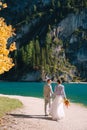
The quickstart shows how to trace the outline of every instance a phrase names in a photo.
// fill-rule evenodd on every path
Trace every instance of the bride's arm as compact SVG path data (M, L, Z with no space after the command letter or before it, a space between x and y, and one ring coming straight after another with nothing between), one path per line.
M62 86L62 95L65 100L66 98L66 96L64 86Z

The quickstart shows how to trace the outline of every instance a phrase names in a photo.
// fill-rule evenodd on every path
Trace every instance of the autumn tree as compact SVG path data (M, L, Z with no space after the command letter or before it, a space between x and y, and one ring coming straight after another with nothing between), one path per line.
M8 39L14 35L14 30L11 25L8 26L5 22L4 18L1 17L0 20L0 74L3 74L5 71L9 71L14 65L12 58L9 57L10 52L16 49L15 44L15 43L10 44L10 46L8 49L7 44ZM2 3L1 1L0 3L0 11L2 8L6 8L7 6L7 5Z

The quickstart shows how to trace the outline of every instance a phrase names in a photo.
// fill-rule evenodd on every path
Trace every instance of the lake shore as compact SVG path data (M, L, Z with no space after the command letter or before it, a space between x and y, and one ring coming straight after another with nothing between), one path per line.
M9 113L4 117L3 116L4 122L2 126L0 126L0 130L5 130L3 129L12 130L25 130L23 129L30 130L55 130L59 129L64 130L87 130L87 108L81 105L73 103L72 102L69 108L66 108L65 106L65 118L58 121L53 121L51 117L49 116L44 116L44 100L39 98L30 97L16 96L12 96L0 94L0 96L5 96L7 97L19 99L23 104L24 105L23 108L19 109L16 110Z
M82 84L87 84L87 82L68 82L71 83Z

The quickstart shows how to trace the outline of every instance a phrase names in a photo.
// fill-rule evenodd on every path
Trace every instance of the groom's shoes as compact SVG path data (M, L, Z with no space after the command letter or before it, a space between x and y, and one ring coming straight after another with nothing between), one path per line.
M48 116L46 113L45 116Z
M50 112L49 114L45 114L45 116L51 116Z
M45 116L48 116L47 112L46 114L45 112Z

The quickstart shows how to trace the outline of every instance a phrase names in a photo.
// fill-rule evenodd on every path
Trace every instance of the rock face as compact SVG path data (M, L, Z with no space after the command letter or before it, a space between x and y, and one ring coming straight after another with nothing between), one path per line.
M64 46L66 54L66 56L70 61L71 63L77 67L78 72L78 76L81 76L82 78L87 80L87 72L86 74L87 70L87 9L83 11L78 14L70 14L64 19L59 23L58 24L57 28L56 28L53 30L54 34L54 36L56 36L64 41Z
M82 29L87 29L87 10L85 10L83 11L78 14L70 14L64 19L59 23L55 31L55 33L57 36L58 37L64 39L65 39L69 36L77 29L80 27L84 28Z
M83 47L79 49L77 56L77 61L80 62L86 62L87 60L87 45L84 45Z
M35 71L31 72L28 74L24 75L21 79L21 81L33 81L31 82L36 81L40 81L41 79L41 73L38 71L33 72Z

